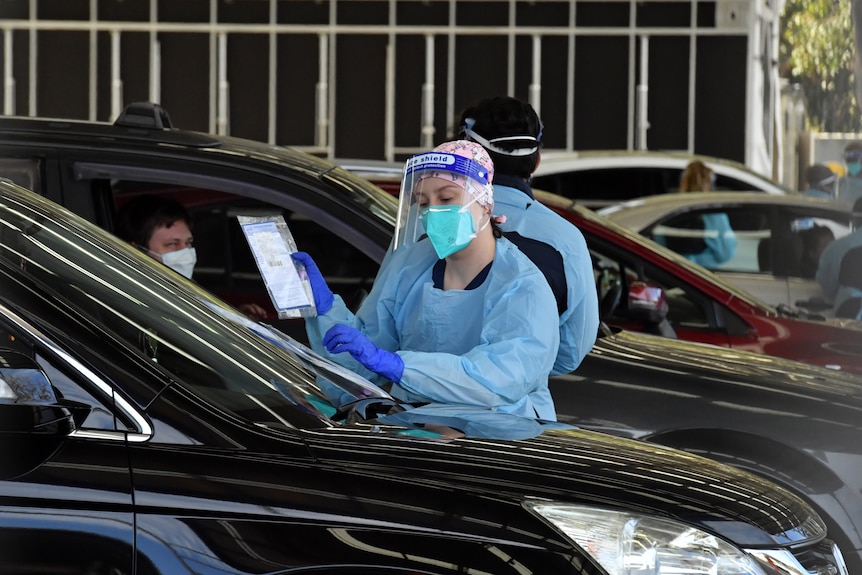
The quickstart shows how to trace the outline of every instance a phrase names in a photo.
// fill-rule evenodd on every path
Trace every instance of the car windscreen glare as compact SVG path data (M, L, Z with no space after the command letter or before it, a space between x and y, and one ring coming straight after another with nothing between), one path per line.
M330 417L345 403L372 396L389 397L385 393L363 379L308 352L302 345L263 327L252 329L235 311L148 256L26 190L4 183L0 189L0 264L6 268L2 278L16 277L41 294L29 301L52 301L83 316L111 336L169 373L171 379L220 408L258 424L282 427L319 427L331 425Z

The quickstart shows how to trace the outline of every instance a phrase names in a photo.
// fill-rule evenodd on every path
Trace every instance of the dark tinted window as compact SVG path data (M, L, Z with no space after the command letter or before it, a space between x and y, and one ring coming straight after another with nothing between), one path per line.
M831 240L849 233L846 213L815 212L801 208L796 209L769 205L749 205L730 207L720 210L728 216L737 243L733 257L720 265L709 269L738 272L770 274L779 277L815 278L821 252ZM698 225L698 219L712 210L690 210L667 218L644 232L646 236L655 239L656 235L668 228L682 230L689 235L687 242L703 241L691 236L694 230L703 228ZM668 247L680 253L695 253L696 249L687 251L675 244L665 243Z
M532 184L535 188L555 193L567 197L584 201L578 202L590 207L603 206L621 201L644 196L661 194L677 190L680 170L659 168L610 168L583 170L535 177Z
M38 193L42 194L42 160L38 158L0 158L0 177L9 179L21 186Z
M586 237L591 253L603 320L613 325L629 325L633 320L628 314L626 299L628 285L635 280L645 281L663 289L668 303L668 320L674 328L721 330L733 334L744 334L747 328L744 322L732 312L668 273L647 263L629 253L623 253L617 248L591 237ZM620 287L620 299L618 305L612 307L613 293L616 286Z
M170 197L185 206L191 218L197 258L194 274L195 281L227 302L238 307L244 304L257 304L267 310L269 315L266 320L300 341L307 341L302 320L279 320L245 238L237 221L237 215L282 215L287 223L299 249L308 252L314 259L334 293L341 295L350 308L355 309L370 289L378 268L376 262L343 238L343 230L317 222L311 215L254 199L214 190L140 181L112 180L110 185L116 209L137 194L154 194ZM94 194L106 181L93 180L92 187Z

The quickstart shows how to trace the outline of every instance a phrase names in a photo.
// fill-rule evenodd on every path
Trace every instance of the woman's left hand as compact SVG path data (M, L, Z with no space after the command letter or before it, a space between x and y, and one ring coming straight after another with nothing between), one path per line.
M341 324L336 324L328 330L323 339L323 344L329 353L337 353L348 352L357 361L370 370L394 382L400 381L404 370L404 363L400 356L395 353L379 348L374 344L360 331L352 327Z

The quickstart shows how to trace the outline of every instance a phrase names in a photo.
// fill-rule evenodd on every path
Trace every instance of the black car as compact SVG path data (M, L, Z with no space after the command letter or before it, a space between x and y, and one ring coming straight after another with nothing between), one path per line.
M199 262L194 279L232 304L254 301L270 306L268 296L234 215L283 213L300 249L312 254L332 288L355 306L372 283L391 236L397 207L393 197L330 163L281 147L172 129L149 128L121 117L118 125L0 117L0 170L110 231L118 205L138 193L166 194L181 200L193 213ZM857 377L760 355L629 333L603 333L575 375L552 379L551 386L560 420L708 455L758 473L800 495L820 513L854 571L862 572L862 432L860 424L862 381ZM305 333L301 321L276 319L274 313L268 322L300 340Z
M0 446L0 544L3 573L135 574L292 573L338 574L559 573L585 574L666 573L737 575L847 573L837 546L827 539L823 522L803 500L761 478L682 452L601 434L499 414L460 412L449 406L402 406L380 389L267 326L254 323L152 259L68 211L5 180L0 180ZM505 439L517 427L522 439Z

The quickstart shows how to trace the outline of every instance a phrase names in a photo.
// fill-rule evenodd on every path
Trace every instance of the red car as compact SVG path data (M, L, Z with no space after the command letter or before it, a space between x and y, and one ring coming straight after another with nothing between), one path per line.
M862 374L862 321L826 319L783 306L772 307L724 281L711 272L646 238L622 227L562 196L535 190L536 198L576 225L584 235L593 257L602 320L610 326L751 351ZM345 161L341 164L396 196L399 192L400 174L399 169L374 167Z
M585 236L592 255L598 284L602 319L610 325L636 331L659 331L664 318L677 338L758 352L837 369L862 373L862 322L818 318L784 306L771 307L720 279L716 275L646 238L611 222L588 209L575 205L572 200L536 190L536 197L577 226ZM635 281L662 288L658 293L648 292L654 299L648 313L644 313L644 291L640 289L630 297L629 290ZM662 315L660 298L666 298L667 318Z

